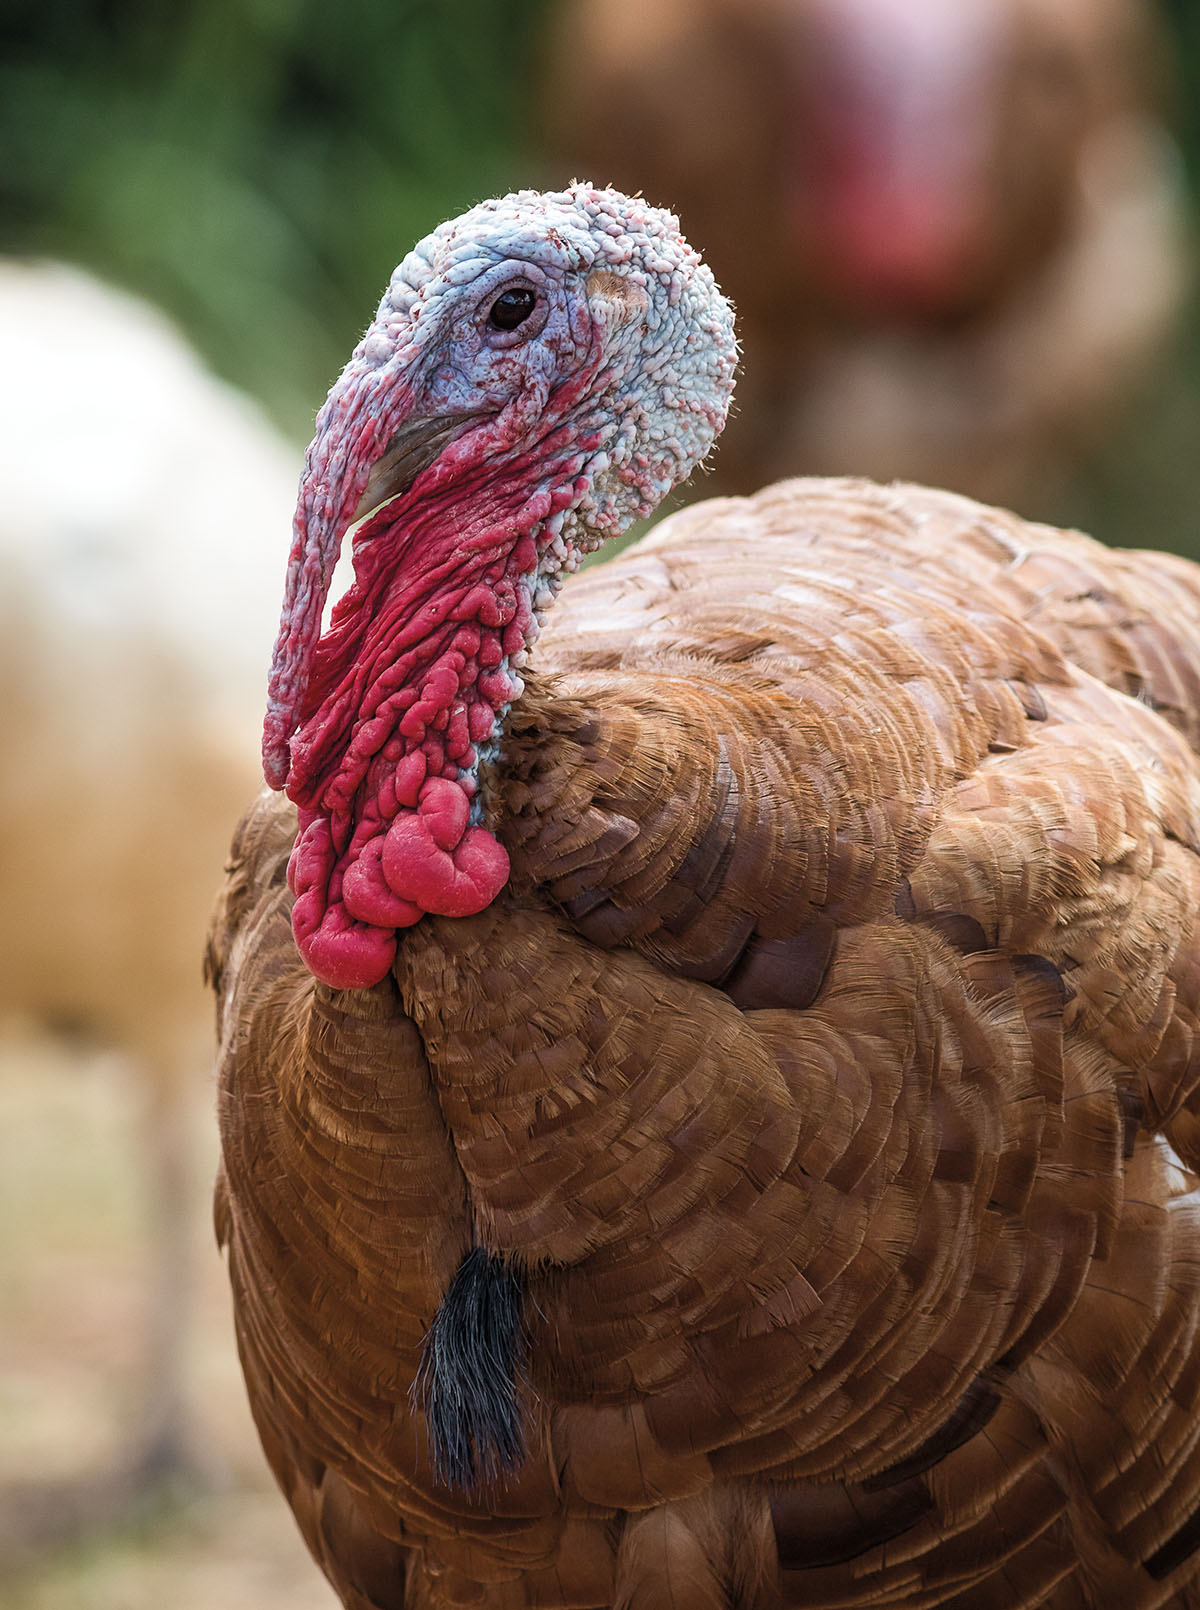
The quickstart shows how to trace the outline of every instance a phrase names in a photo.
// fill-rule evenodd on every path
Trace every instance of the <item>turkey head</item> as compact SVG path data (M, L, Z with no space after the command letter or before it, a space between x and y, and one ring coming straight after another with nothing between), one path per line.
M322 410L303 475L264 736L265 776L299 806L299 835L289 870L296 940L311 971L333 987L367 987L387 975L395 953L396 933L429 913L459 917L485 909L507 881L509 859L486 825L486 774L542 612L583 555L651 509L706 455L727 414L736 354L730 308L669 214L581 183L553 196L527 193L483 204L430 235L398 267L376 317ZM321 636L322 615L341 542L354 523L354 580Z

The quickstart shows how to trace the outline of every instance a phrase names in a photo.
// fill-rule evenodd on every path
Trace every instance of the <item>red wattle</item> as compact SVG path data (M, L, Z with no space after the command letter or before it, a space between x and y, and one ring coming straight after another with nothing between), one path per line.
M397 943L395 929L360 924L350 919L341 903L326 904L319 890L311 890L296 899L292 915L293 932L301 955L309 969L322 982L336 989L362 989L374 986L387 976L395 958Z
M509 876L510 864L506 851L492 835L480 827L468 827L457 846L450 852L439 847L426 817L411 813L395 820L384 842L382 857L383 874L390 888L429 913L460 918L482 910L501 892Z
M331 853L326 822L315 822L299 840L292 864L292 879L298 891L292 913L293 932L303 959L315 976L332 988L370 988L387 976L395 958L398 930L411 926L427 913L459 918L483 910L502 891L511 870L506 851L490 833L478 826L465 826L470 803L459 785L440 778L425 783L418 811L404 810L388 830L364 846L342 875L340 897L330 902L325 892Z
M503 847L484 828L468 825L471 798L461 782L429 777L420 788L416 808L402 808L387 830L362 843L338 871L329 820L301 811L301 828L289 865L289 881L296 896L292 917L294 935L304 960L318 979L336 988L367 988L383 980L395 957L397 931L414 925L423 915L466 916L484 909L504 887L509 874L509 859Z
M383 927L405 928L414 925L425 913L422 907L397 895L386 881L381 864L385 836L381 834L368 843L345 871L342 884L342 902L353 919Z
M458 917L479 913L501 893L510 875L509 856L487 829L470 823L481 747L491 744L523 682L510 663L533 641L540 524L568 508L587 488L578 471L594 441L564 433L508 464L504 482L486 486L487 499L468 509L458 479L431 475L361 528L355 543L355 581L335 607L328 632L304 649L306 680L295 732L288 728L287 792L298 808L299 835L289 866L295 939L306 963L317 978L335 988L368 988L384 979L394 963L399 933L427 915ZM279 687L290 696L299 675L283 653Z
M459 843L467 829L469 814L469 801L461 787L448 780L435 778L426 782L420 790L418 806L419 815L431 839L441 850L452 851Z

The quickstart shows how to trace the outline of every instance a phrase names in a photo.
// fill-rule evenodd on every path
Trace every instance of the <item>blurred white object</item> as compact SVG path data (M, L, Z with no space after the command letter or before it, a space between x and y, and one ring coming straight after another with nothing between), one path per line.
M236 819L260 783L258 748L266 669L275 632L300 458L250 401L211 376L174 326L150 307L60 263L0 262L0 577L0 727L5 763L0 775L0 1011L93 1034L128 1056L146 1090L145 1154L156 1236L143 1402L127 1455L126 1482L172 1468L182 1457L181 1355L187 1324L190 1116L210 1103L211 1021L200 972L206 917Z

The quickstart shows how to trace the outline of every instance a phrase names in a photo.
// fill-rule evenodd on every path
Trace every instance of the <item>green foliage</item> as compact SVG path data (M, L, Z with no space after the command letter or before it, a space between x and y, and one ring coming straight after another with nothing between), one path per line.
M1193 181L1197 172L1197 161L1200 155L1200 9L1195 0L1165 0L1164 8L1170 27L1178 77L1177 118Z
M75 258L163 303L183 321L220 371L262 396L284 423L301 435L406 247L442 218L523 177L518 153L538 0L184 0L8 0L0 61L0 248Z
M1124 419L1120 432L1065 492L1059 504L1039 513L1056 523L1075 525L1112 544L1173 550L1200 561L1200 302L1194 282L1187 311L1171 342L1160 373ZM1172 123L1181 148L1193 198L1200 180L1200 9L1195 0L1164 0L1175 85L1172 101Z

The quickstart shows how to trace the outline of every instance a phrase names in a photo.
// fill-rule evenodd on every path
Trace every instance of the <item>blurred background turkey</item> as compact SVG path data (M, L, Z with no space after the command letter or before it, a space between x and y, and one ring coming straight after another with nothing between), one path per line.
M1062 492L1072 471L1107 441L1174 325L1184 279L1180 177L1176 151L1160 120L1167 66L1155 13L1141 0L641 0L565 0L549 55L552 141L579 170L671 202L738 308L744 359L737 414L714 464L718 489L745 493L787 474L848 472L938 484L1020 508Z
M1191 275L1185 195L1200 146L1200 14L1185 0L1158 11L1132 0L611 0L441 0L195 0L166 10L146 0L13 0L0 23L0 248L12 258L0 277L5 483L0 669L6 756L0 1139L0 1489L0 1606L5 1610L298 1610L331 1605L265 1475L246 1417L208 1218L212 1092L198 940L233 822L256 777L256 730L299 453L326 389L402 250L444 217L514 184L560 185L577 164L675 207L739 305L746 356L737 418L699 495L808 469L903 473L1018 503L1022 513L1085 526L1103 539L1200 553L1200 354L1195 313L1179 311ZM147 1508L147 1478L184 1470L186 1481ZM256 397L274 424L204 370ZM167 310L173 324L110 285Z

